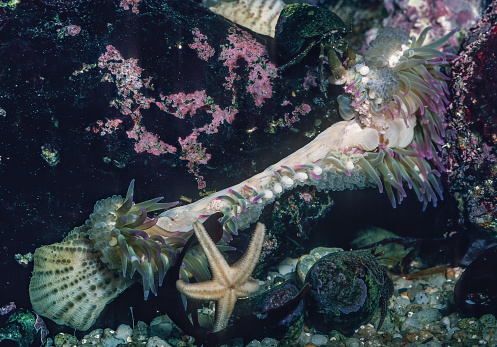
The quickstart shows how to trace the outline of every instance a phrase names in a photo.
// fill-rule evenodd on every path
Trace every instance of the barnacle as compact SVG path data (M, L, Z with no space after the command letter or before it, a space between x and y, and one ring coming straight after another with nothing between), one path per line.
M93 212L83 226L75 228L62 242L37 248L34 255L34 268L29 289L31 302L36 312L61 324L67 325L79 330L87 330L94 322L105 306L135 281L139 281L143 286L145 301L151 291L156 296L158 287L162 285L166 272L175 263L177 254L185 244L192 232L169 232L155 225L158 219L146 217L149 212L172 207L178 203L158 203L163 198L157 198L135 204L133 201L134 179L130 185L125 197L115 196L98 201L95 205ZM186 282L192 276L198 281L210 280L210 274L205 256L200 247L196 246L190 249L183 261L180 275ZM221 245L220 250L230 249Z

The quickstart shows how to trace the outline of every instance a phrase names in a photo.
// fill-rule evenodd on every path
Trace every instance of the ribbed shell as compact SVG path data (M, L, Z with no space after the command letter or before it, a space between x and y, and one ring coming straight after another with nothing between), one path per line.
M62 242L38 248L34 255L34 269L29 288L30 297L33 308L39 315L49 318L58 324L67 325L78 330L88 330L93 324L105 306L134 282L118 275L116 271L108 269L100 259L102 253L93 251L91 243L86 237L80 237L79 232L71 232Z

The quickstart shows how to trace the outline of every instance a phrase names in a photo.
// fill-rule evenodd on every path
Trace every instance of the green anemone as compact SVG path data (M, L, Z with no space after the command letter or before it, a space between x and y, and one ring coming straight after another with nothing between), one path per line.
M151 291L156 296L159 285L161 286L167 270L174 264L177 254L185 244L191 234L187 232L170 233L156 225L157 219L148 217L149 212L171 208L179 202L165 203L160 203L161 197L138 203L133 202L134 180L130 184L125 197L115 196L99 201L95 204L94 210L85 224L89 239L94 242L94 249L102 253L101 259L109 268L117 270L123 277L137 279L142 283L145 300ZM202 252L194 247L186 256L181 271L183 279L193 276L199 281L210 279L210 275L205 257Z

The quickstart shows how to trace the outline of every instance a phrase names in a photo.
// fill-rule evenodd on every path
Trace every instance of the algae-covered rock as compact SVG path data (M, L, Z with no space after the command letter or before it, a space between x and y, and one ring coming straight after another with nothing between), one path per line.
M379 323L380 328L386 313L386 305L393 291L393 285L391 280L383 267L379 265L374 255L368 249L359 251L337 252L326 255L315 263L309 271L306 278L306 282L310 283L312 287L307 297L307 303L308 315L316 329L326 333L332 330L337 330L345 335L351 334L357 328L371 319L379 305L382 309L382 318Z

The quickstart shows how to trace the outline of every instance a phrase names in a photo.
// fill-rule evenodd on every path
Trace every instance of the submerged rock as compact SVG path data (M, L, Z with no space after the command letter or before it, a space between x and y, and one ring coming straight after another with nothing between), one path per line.
M307 298L308 315L317 330L324 332L336 330L346 335L350 334L361 325L370 320L380 304L382 308L382 316L378 329L382 325L386 312L386 305L393 291L393 284L383 267L379 265L374 255L368 250L361 250L333 253L329 254L317 261L309 271L306 278L306 282L310 283L312 287Z
M14 341L20 347L26 347L31 345L36 335L36 327L35 329L36 318L35 314L24 310L19 310L14 312L6 318L5 322L0 327L0 341L3 345L7 342L2 342L8 340Z
M495 265L497 261L497 245L490 248L474 260L467 268L455 286L455 292L454 297L456 305L465 312L475 317L479 317L484 314L497 313L497 292L495 289L497 285L497 275L495 271Z

